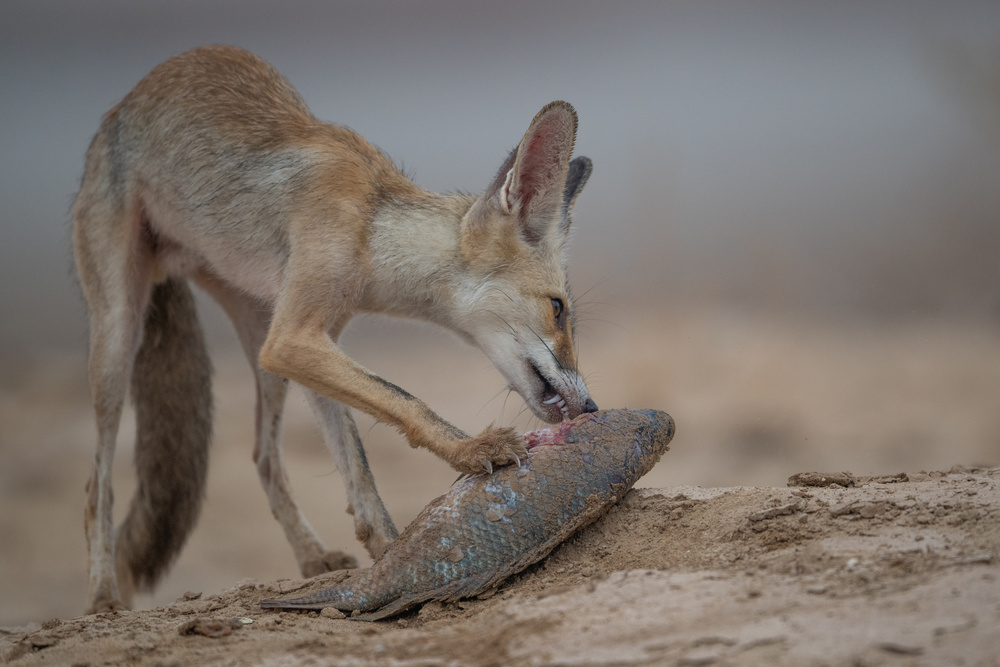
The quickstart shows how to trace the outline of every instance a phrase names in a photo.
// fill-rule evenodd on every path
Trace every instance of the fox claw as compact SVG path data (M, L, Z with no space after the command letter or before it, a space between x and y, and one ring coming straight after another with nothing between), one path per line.
M490 427L477 436L458 442L454 459L449 459L455 469L461 472L470 474L493 473L496 468L500 466L515 463L519 466L522 459L527 453L524 441L510 428L500 428Z

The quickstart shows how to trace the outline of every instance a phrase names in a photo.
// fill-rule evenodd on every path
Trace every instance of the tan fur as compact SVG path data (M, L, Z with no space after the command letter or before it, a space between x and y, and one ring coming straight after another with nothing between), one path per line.
M208 386L207 372L193 368L186 346L201 344L193 308L175 307L172 322L158 328L149 320L162 306L183 297L184 278L193 280L217 300L231 318L256 376L258 396L255 460L273 512L283 527L304 575L351 564L349 557L325 550L292 498L280 451L280 418L289 379L303 386L346 484L357 533L373 558L381 554L397 533L377 493L348 405L398 427L411 445L428 448L463 473L479 473L524 457L524 445L511 429L491 427L472 437L442 419L420 400L354 363L336 344L341 331L356 313L377 312L420 318L446 326L482 349L537 416L551 422L596 409L576 368L571 307L563 256L572 207L592 168L585 157L570 161L578 121L570 104L555 101L539 112L487 191L479 197L433 194L414 185L377 148L346 128L317 121L289 83L268 64L235 47L206 47L191 51L155 67L105 118L88 151L85 173L73 209L74 251L91 321L90 374L98 427L98 449L86 513L90 556L90 610L96 611L126 604L132 584L149 589L170 563L195 521L204 471L162 479L140 464L140 487L151 491L133 500L134 515L121 529L117 555L111 518L110 468L128 379L150 419L140 421L137 459L154 462L168 457L170 428L151 429L156 415L170 413L185 385ZM136 554L158 552L155 531L140 523L157 498L179 494L195 503L164 528L167 548L151 562L138 563ZM135 362L138 351L165 349L162 362ZM174 384L156 380L176 367L183 378ZM143 336L167 337L166 345L148 346ZM193 440L207 444L207 431L202 427ZM187 393L208 402L206 392Z

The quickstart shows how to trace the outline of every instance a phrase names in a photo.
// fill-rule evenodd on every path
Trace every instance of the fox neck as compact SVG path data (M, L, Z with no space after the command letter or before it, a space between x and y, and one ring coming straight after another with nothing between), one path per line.
M418 196L387 200L380 205L373 216L369 241L371 271L361 306L361 310L415 318L439 324L467 337L460 327L457 303L463 288L470 279L468 267L462 259L459 247L462 219L476 198L463 195L441 195L422 191Z

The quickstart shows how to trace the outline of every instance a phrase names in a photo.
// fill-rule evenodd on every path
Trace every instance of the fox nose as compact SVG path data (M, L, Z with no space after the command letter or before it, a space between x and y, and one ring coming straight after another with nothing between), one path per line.
M588 397L583 407L583 413L592 413L598 411L598 407L592 398Z

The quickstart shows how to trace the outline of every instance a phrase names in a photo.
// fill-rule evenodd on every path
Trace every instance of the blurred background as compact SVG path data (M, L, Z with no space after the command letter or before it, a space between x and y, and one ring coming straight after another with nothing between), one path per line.
M640 485L779 485L800 470L884 473L1000 462L1000 5L993 0L938 2L595 2L583 0L481 2L377 0L296 2L173 0L169 2L6 0L0 14L0 626L79 615L85 606L86 557L81 516L95 438L85 374L86 314L72 270L68 212L83 166L83 155L102 115L157 63L207 42L238 44L269 60L296 85L318 117L350 126L384 149L428 189L481 191L542 105L557 98L572 102L581 116L576 152L592 157L596 171L576 207L570 269L579 315L581 365L598 405L665 408L679 424L673 450ZM297 577L294 559L269 511L252 463L252 379L227 323L213 303L201 301L216 368L217 435L202 523L157 595L138 599L140 607L170 601L187 590L218 590L244 578ZM476 432L491 422L537 428L482 354L433 327L372 317L351 325L342 343L360 362L414 393L466 431ZM311 522L331 546L362 555L346 513L342 486L302 397L292 393L286 415L285 442L293 486ZM396 433L358 414L377 482L400 528L454 480L455 472L426 452L411 450ZM131 417L126 414L116 461L116 509L121 515L131 495Z

